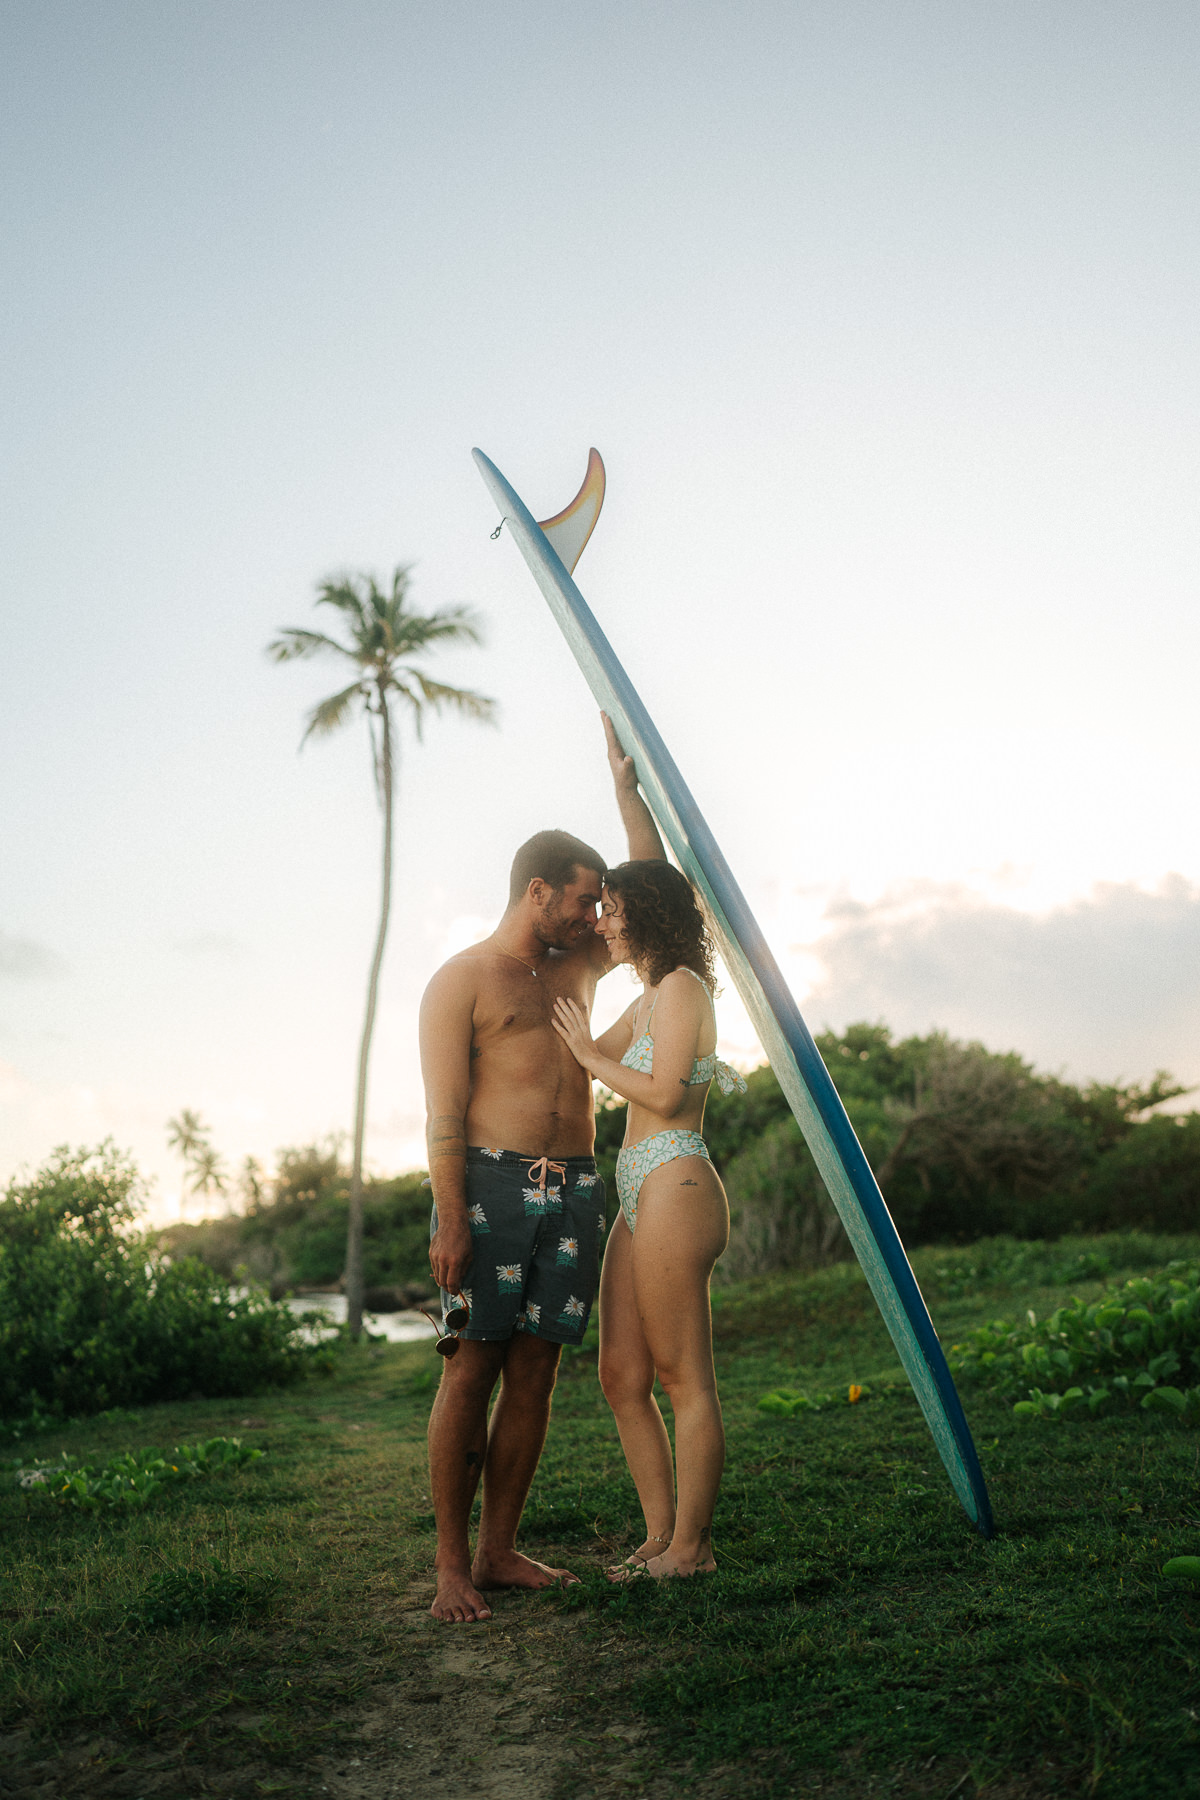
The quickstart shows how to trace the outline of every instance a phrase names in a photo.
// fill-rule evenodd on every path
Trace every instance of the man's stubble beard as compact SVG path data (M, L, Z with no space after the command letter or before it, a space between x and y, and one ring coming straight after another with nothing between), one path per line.
M547 907L540 922L534 926L534 934L538 941L548 948L568 949L583 936L588 928L587 921L568 921L563 917L561 903L552 900Z

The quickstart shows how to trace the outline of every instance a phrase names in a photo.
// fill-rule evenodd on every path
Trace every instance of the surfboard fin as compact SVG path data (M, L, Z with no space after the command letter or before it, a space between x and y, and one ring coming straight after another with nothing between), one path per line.
M596 448L591 448L584 481L576 496L564 510L550 519L537 522L570 575L575 569L599 516L605 493L605 469L601 458Z

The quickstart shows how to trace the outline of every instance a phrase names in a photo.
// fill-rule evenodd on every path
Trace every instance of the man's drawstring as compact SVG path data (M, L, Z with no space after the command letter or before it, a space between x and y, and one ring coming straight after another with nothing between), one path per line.
M565 1184L566 1170L565 1165L551 1160L544 1156L530 1165L528 1175L530 1182L536 1182L541 1191L545 1191L549 1171L554 1170Z

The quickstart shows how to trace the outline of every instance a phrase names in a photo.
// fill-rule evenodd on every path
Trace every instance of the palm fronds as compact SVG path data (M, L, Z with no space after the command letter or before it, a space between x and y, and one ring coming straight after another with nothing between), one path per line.
M357 698L368 713L377 712L395 695L409 707L418 739L422 738L426 705L439 712L447 706L480 723L495 723L496 702L484 695L431 680L406 660L441 643L483 643L482 623L468 606L444 608L425 615L409 609L407 599L411 565L397 565L388 591L369 574L329 578L319 585L316 604L332 606L340 613L346 629L344 640L305 628L283 628L267 647L267 653L278 663L330 653L359 666L362 678L320 702L308 715L302 741L334 732L352 716Z
M326 652L353 657L354 652L327 635L299 628L285 628L267 647L267 653L277 662L306 658Z
M324 699L309 714L301 745L311 736L328 735L344 723L356 698L364 697L368 691L362 681L355 681L338 693Z

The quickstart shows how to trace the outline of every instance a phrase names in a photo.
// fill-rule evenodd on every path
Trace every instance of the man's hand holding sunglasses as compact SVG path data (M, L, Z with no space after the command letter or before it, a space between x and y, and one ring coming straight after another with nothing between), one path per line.
M439 1355L448 1358L455 1354L459 1346L458 1333L469 1323L470 1311L469 1304L461 1293L451 1294L452 1305L445 1310L443 1317L444 1330L433 1315L421 1308L423 1315L433 1323L438 1334L436 1349Z
M446 1292L455 1293L459 1291L473 1260L474 1248L464 1206L444 1212L439 1204L438 1215L438 1228L430 1244L429 1258L432 1275L438 1286Z

